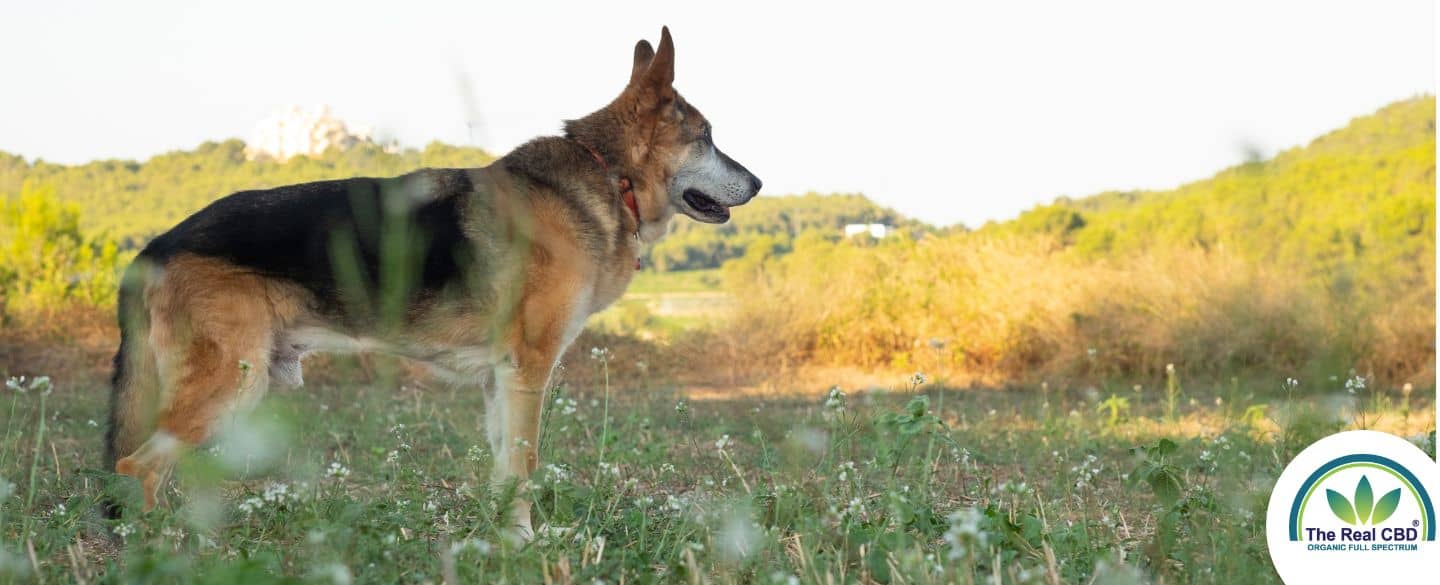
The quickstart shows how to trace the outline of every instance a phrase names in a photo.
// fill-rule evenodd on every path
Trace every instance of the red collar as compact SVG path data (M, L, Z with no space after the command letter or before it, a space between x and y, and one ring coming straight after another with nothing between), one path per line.
M627 177L620 177L618 181L618 185L620 193L625 205L632 214L636 221L637 227L637 236L639 226L641 222L638 206L638 202L636 198L631 180ZM608 177L610 170L609 165L596 149L582 142L576 140L576 142L586 149L588 152L602 168Z
M636 222L636 230L634 234L638 245L640 241L639 230L641 223L641 218L637 199L634 192L632 181L627 177L622 176L618 180L620 195L626 207L630 211ZM602 168L608 178L610 171L609 165L596 149L576 139L575 142L585 148L592 157ZM636 257L634 266L637 271L641 268L641 260Z

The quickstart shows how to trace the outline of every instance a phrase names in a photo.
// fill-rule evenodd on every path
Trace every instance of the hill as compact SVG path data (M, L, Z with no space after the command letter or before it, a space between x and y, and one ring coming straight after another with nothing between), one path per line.
M1133 254L1158 246L1180 245L1225 251L1259 262L1300 267L1304 277L1326 280L1336 287L1350 287L1357 279L1403 286L1416 286L1433 274L1435 219L1435 97L1429 96L1397 102L1303 146L1286 150L1272 159L1239 165L1172 191L1108 193L1077 200L1062 199L1026 212L1014 221L985 227L990 233L1051 234L1082 256L1097 258Z
M385 176L401 174L422 167L454 167L486 165L495 158L484 150L433 143L422 150L410 149L392 153L375 144L363 143L346 150L330 149L321 157L296 157L282 163L266 160L247 160L242 140L204 143L194 150L162 154L145 161L106 160L71 166L35 161L32 165L20 156L0 152L0 199L13 199L27 183L53 190L61 202L78 204L81 210L80 227L88 232L102 232L119 242L122 249L134 249L215 199L240 190L267 188L302 182L358 176Z

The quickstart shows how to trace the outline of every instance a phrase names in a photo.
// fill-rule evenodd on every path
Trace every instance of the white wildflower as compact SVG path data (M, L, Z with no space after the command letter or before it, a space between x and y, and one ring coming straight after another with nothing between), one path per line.
M986 546L988 540L987 535L981 528L983 514L977 509L972 507L963 509L952 513L948 516L949 528L944 535L944 539L949 548L947 555L950 560L959 560Z
M1353 395L1358 391L1362 391L1366 388L1367 380L1364 376L1355 375L1345 381L1345 387L1348 393Z
M346 478L350 475L350 469L338 461L332 461L324 473L327 478L343 479Z

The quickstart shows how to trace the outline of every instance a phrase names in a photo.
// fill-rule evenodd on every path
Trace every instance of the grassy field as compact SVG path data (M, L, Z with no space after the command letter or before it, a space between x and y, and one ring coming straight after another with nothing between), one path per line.
M1373 427L1411 437L1434 455L1434 392L1372 388L1347 393L1346 379L1191 389L1172 378L1159 387L949 389L922 376L863 392L798 387L782 395L699 400L676 388L578 389L561 384L552 390L541 447L543 466L529 490L536 501L537 539L523 546L503 538L496 519L514 490L490 490L481 397L414 382L362 381L274 391L257 413L230 425L219 440L185 459L165 508L109 523L97 515L105 390L14 379L0 398L0 579L20 582L585 583L683 582L694 583L1277 583L1265 551L1263 518L1270 485L1288 459L1306 444L1343 427ZM568 369L604 369L610 364L587 360Z
M632 295L690 293L712 293L721 291L720 269L697 270L662 272L651 270L643 270L638 272L627 289L627 294Z
M610 307L592 317L588 325L596 330L614 334L653 338L659 336L672 336L711 325L729 314L734 307L734 300L721 290L720 269L668 272L646 270L638 272L622 299Z

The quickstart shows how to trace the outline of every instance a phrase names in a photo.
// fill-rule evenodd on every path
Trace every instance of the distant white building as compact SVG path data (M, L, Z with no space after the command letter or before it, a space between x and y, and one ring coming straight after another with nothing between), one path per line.
M331 147L344 149L373 140L369 128L358 128L352 131L345 123L333 115L329 106L323 105L306 108L292 105L263 122L257 127L251 140L247 142L245 152L247 159L272 159L283 162L295 156L319 156Z
M882 239L886 237L889 231L889 226L885 224L875 223L869 224L849 224L845 225L844 230L845 237L853 237L857 235L867 233L872 237L878 239Z

